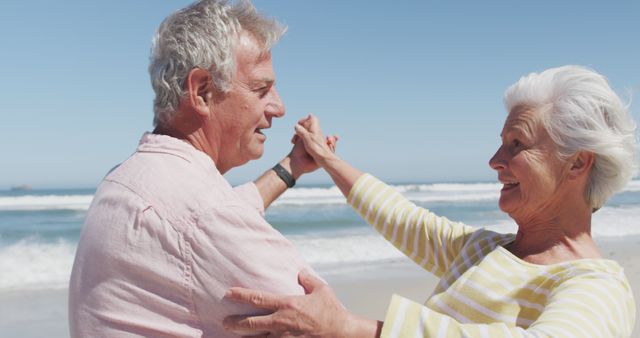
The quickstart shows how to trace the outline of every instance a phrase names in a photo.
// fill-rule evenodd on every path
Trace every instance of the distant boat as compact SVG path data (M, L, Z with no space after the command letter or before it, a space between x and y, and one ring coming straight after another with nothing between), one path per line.
M13 186L9 189L12 191L28 191L32 190L32 187L30 185L22 184L24 185L19 185Z

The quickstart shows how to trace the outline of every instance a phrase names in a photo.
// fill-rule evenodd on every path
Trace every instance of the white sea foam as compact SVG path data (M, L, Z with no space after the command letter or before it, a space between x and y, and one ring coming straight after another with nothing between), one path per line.
M8 211L9 210L24 210L28 211L47 210L87 210L92 200L93 195L45 195L41 196L33 195L25 195L23 196L8 196L0 197L0 210Z
M640 180L634 180L629 182L628 183L625 187L624 187L622 191L624 191L635 192L640 191Z
M350 266L402 259L404 255L390 244L380 235L370 228L363 228L339 234L310 236L306 235L289 236L310 264L321 269L335 269L342 265ZM640 227L637 220L640 219L640 206L625 206L621 207L605 207L593 215L592 231L594 238L615 238L635 236L640 236ZM517 226L514 221L508 218L469 225L483 227L502 233L513 233L517 231Z
M289 238L297 247L308 262L315 266L329 266L339 264L345 264L349 265L353 264L366 263L396 259L404 255L373 230L368 228L363 228L351 233L327 236L309 236L301 235L289 236Z
M339 271L348 271L348 267L374 265L380 263L406 260L403 254L372 229L368 227L358 227L335 232L300 234L288 236L308 262L322 273L339 273ZM32 239L27 239L0 248L0 291L24 289L53 289L66 287L70 275L76 244L65 241L60 241L53 243L42 243ZM640 228L637 221L640 217L640 206L622 206L620 207L605 207L594 214L592 230L595 238L616 238L640 235ZM518 228L511 219L505 218L468 224L474 226L483 226L502 233L515 232Z
M394 185L394 188L414 202L461 202L490 201L498 199L501 185L496 183L437 183L433 184L416 184ZM15 210L87 210L93 197L92 195L47 195L43 196L31 195L23 196L0 196L0 211ZM274 202L273 206L302 205L339 205L345 203L345 199L337 187L333 186L328 188L314 188L300 187L287 190L279 199ZM640 180L635 180L628 183L622 191L628 192L640 192Z
M593 214L592 223L592 233L594 237L623 237L640 235L640 206L634 205L635 206L605 207Z
M22 240L6 247L0 248L0 291L35 289L62 289L67 287L74 258L75 246L67 242L61 241L51 244L39 243L33 240Z
M592 218L592 236L595 238L608 238L634 236L640 236L640 225L638 220L640 219L640 206L631 206L609 207L605 206L594 214ZM512 233L517 231L517 226L513 220L509 219L504 219L492 223L482 224L471 224L475 226L479 225L484 226L491 230L502 233Z
M400 193L409 192L489 192L498 191L501 189L501 185L497 183L437 183L433 184L407 185L394 186Z
M357 266L404 259L404 255L390 244L380 235L370 228L356 230L343 234L334 234L330 236L311 236L303 235L289 236L310 264L323 272L334 272L345 266ZM606 207L594 214L592 228L593 235L596 239L601 238L615 238L633 236L640 236L640 226L637 226L640 215L640 205L631 207ZM506 218L503 219L468 225L482 227L501 233L513 233L517 231L517 226L513 220Z
M346 200L340 191L336 186L328 188L306 188L304 187L289 189L278 199L272 204L275 206L298 205L310 205L314 204L325 205L330 205L345 204Z
M404 195L409 199L415 202L470 202L497 201L500 195L501 184L497 183L437 183L433 184L418 184L392 185L396 190ZM337 187L334 186L330 188L295 188L289 190L273 204L281 206L290 205L308 205L321 204L328 205L345 204L345 199ZM636 180L628 183L623 190L626 192L636 192L640 191L640 180Z
M477 201L489 201L498 199L500 187L498 184L488 183L452 184L447 184L439 183L437 184L403 185L398 185L392 186L398 191L414 202L454 202ZM273 206L300 205L336 205L345 203L345 198L337 187L335 186L329 188L297 188L291 189L284 193L279 199L274 202Z

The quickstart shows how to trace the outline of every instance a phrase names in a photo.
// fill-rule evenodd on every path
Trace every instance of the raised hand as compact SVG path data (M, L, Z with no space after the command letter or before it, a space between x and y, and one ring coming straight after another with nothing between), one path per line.
M303 141L307 153L321 166L329 159L335 157L335 148L338 138L336 135L325 137L320 127L319 119L311 114L299 121L295 127L296 131L296 137Z
M319 121L315 116L310 115L299 121L296 127L296 132L291 141L294 145L293 149L289 155L291 162L292 169L302 174L314 171L321 165L315 159L309 152L303 138L300 137L297 129L301 126L304 128L313 128L317 131L314 135L314 140L318 142L322 142L326 148L330 153L335 153L338 137L334 135L325 138L319 128ZM316 140L318 137L322 139L322 141Z

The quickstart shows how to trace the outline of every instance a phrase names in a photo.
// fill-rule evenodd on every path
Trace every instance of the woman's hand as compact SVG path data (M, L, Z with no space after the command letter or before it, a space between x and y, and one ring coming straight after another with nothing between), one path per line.
M325 337L329 338L352 337L377 337L380 324L375 321L363 319L350 314L339 301L329 286L319 279L304 271L298 275L299 282L305 290L306 296L278 296L270 293L240 288L230 288L225 298L257 307L273 311L270 315L258 316L230 316L224 319L223 326L228 330L245 335L256 335L266 337Z
M338 140L336 135L325 137L320 127L319 119L311 114L299 121L295 127L296 131L296 137L303 142L307 153L321 166L324 166L328 160L335 157L335 146Z
M308 152L304 140L298 136L297 130L291 141L295 145L289 155L291 162L291 166L294 177L298 177L303 174L315 171L319 168L319 164L312 155ZM330 153L335 153L338 137L334 135L326 137L322 136L322 131L319 131L319 136L324 141L318 141L323 143L324 148L328 149ZM310 115L299 121L296 129L301 125L310 126L309 120L312 115ZM319 122L316 117L316 123L319 130Z
M296 130L296 136L303 141L306 151L315 161L319 165L328 173L345 197L348 197L350 191L353 185L362 174L362 172L355 168L345 161L335 155L335 143L338 139L337 135L325 138L322 132L318 118L310 114L310 115L303 119L295 126Z

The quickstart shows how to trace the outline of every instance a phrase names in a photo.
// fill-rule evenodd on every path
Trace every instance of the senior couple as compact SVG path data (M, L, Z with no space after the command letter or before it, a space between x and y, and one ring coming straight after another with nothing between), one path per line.
M592 215L633 176L636 169L635 125L621 99L612 91L604 77L591 70L571 65L528 75L506 90L507 117L500 136L503 142L489 162L503 185L498 206L518 223L517 234L499 234L448 220L416 205L373 176L357 170L335 154L336 137L324 137L317 118L310 115L296 124L293 151L253 182L233 188L221 175L262 155L266 138L262 131L284 114L284 106L276 90L270 50L285 30L277 21L263 17L247 1L231 4L218 0L201 0L165 18L154 39L149 70L155 95L154 132L144 134L134 154L107 174L96 193L84 225L70 281L69 314L71 337L233 337L237 336L386 337L629 337L634 325L635 307L628 281L618 263L603 258L590 233ZM393 295L384 322L355 316L340 304L327 284L319 279L290 242L264 220L265 209L299 178L320 167L327 171L355 210L387 239L418 264L442 279L424 305Z

